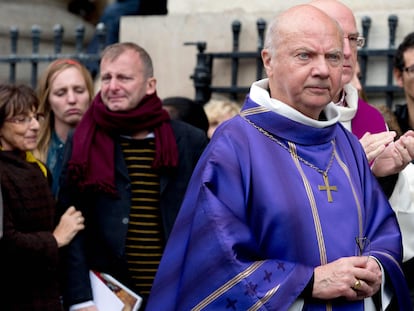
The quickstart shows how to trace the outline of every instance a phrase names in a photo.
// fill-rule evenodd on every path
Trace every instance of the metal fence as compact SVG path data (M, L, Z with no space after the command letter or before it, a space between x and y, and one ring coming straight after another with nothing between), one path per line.
M389 38L387 48L375 49L369 48L369 33L371 26L371 18L367 16L362 18L362 34L366 39L365 46L358 51L358 55L361 69L361 83L364 90L367 95L372 94L381 94L385 96L387 107L392 108L394 97L403 95L403 89L393 84L393 61L396 50L395 44L396 36L396 32L398 24L398 17L395 15L389 15L388 20ZM386 83L382 85L367 85L367 77L369 62L376 59L385 60L386 66Z
M104 24L101 23L96 26L96 35L98 36L99 46L97 53L86 53L84 48L85 34L85 26L81 24L76 27L74 52L66 53L62 51L64 35L64 29L62 25L58 24L53 27L53 52L46 54L41 54L39 48L42 41L41 34L42 30L38 25L33 25L31 29L31 44L32 48L31 53L22 54L18 52L19 28L12 26L9 33L10 41L10 55L0 55L0 64L8 65L9 69L8 81L11 83L16 83L18 79L17 74L17 67L21 64L30 64L30 84L34 89L37 84L40 63L47 63L60 58L71 58L77 60L83 64L92 61L100 61L100 53L105 46L106 42L106 30Z
M195 90L195 101L200 104L206 103L211 97L213 93L227 94L231 99L235 99L248 93L250 86L239 85L238 80L238 75L240 68L239 60L248 58L257 63L255 75L256 80L263 78L263 65L260 54L264 44L266 22L263 18L256 21L257 26L257 49L253 51L239 51L239 38L241 27L241 23L237 20L232 23L233 47L231 51L225 52L206 52L207 46L207 42L203 41L193 42L186 42L185 45L195 45L197 49L197 62L191 77ZM367 16L362 18L362 23L363 35L366 39L366 45L358 51L361 68L361 83L367 96L373 95L382 96L386 99L386 104L391 108L395 96L402 96L403 90L397 86L393 85L393 66L392 64L395 51L395 36L398 23L398 17L394 15L390 15L388 19L389 33L389 42L388 47L381 49L373 49L369 47L369 32L371 24L371 18ZM386 63L386 83L381 85L367 85L367 76L369 63L372 58L382 58ZM230 62L231 72L231 79L228 85L224 86L215 86L213 80L213 75L214 62L220 59L226 59Z

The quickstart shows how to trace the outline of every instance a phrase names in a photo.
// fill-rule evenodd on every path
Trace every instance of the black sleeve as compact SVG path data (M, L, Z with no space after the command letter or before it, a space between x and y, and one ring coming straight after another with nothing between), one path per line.
M399 173L383 177L378 177L377 179L383 191L387 197L388 198L390 198L393 192L395 186L398 179L398 174Z
M312 276L308 283L300 295L300 297L305 299L310 298L312 298L313 287L314 283L314 274L312 274Z

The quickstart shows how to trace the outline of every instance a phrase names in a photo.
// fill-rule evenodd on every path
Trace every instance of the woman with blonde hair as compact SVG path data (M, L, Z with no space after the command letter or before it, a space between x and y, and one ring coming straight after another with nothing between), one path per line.
M88 108L94 95L94 89L92 77L87 69L77 61L72 59L59 59L51 62L39 79L37 93L40 103L38 111L45 116L45 121L40 128L38 146L37 150L35 154L41 161L45 162L52 173L53 180L52 191L56 197L58 190L59 178L62 165L65 142L70 131L77 125Z
M240 110L240 106L235 102L228 99L212 99L204 105L204 109L206 113L209 122L209 126L207 134L210 139L214 132L219 125L223 122L229 119L238 114Z

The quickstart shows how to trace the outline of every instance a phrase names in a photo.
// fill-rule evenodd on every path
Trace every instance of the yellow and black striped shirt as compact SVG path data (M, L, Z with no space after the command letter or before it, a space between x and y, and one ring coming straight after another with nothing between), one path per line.
M128 231L126 245L126 253L130 274L135 285L135 289L143 296L148 296L165 246L164 236L162 231L162 227L160 211L160 177L158 172L151 167L155 156L155 146L154 139L135 140L135 139L122 138L121 143L131 183L132 198Z

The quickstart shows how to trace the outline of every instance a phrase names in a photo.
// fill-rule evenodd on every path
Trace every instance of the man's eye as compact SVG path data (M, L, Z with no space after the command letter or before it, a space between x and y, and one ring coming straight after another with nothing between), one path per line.
M101 81L106 81L110 80L110 77L108 76L102 76L101 79Z
M337 62L341 60L341 58L339 54L328 54L327 57L328 60L332 61Z
M311 56L307 53L299 53L298 56L299 59L304 60L308 60L310 57Z
M357 42L358 38L357 36L350 36L348 37L349 41L353 42Z

